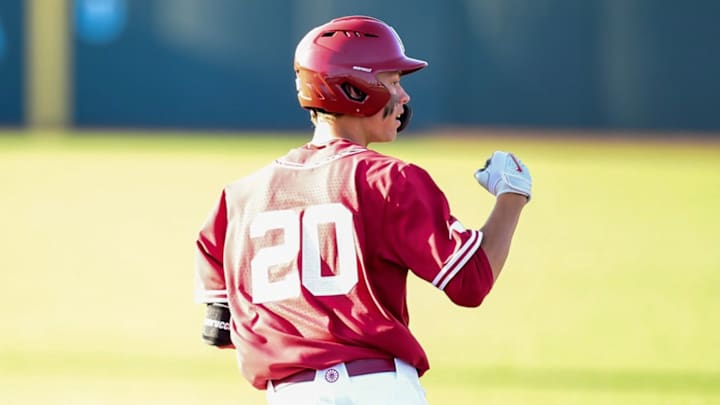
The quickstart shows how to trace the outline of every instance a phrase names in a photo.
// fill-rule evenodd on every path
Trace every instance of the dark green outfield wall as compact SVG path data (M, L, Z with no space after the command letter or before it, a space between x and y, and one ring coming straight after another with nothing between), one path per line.
M23 51L22 12L23 8L21 0L0 0L0 126L16 126L24 123L23 93Z
M720 0L673 1L669 0L394 0L294 0L278 1L232 0L74 0L74 46L72 120L77 127L98 126L251 129L309 129L307 114L297 106L291 60L295 45L307 30L338 15L365 14L382 18L395 27L404 40L409 55L430 61L429 68L403 80L416 111L415 128L428 129L441 126L526 126L613 129L686 130L716 131L720 129L720 23ZM2 95L0 122L17 120L21 104L18 89L21 71L8 55L0 59ZM17 31L16 0L0 1L0 19L5 38Z

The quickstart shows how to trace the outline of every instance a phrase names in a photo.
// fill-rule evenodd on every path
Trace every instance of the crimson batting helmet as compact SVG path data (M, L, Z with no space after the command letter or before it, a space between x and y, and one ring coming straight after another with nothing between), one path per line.
M296 48L294 63L298 96L301 107L308 109L318 109L324 112L360 116L373 116L390 102L391 95L387 88L375 77L378 72L398 71L402 75L414 72L427 66L427 62L407 57L401 39L393 28L382 21L375 18L364 16L350 16L335 19L315 28L305 35Z

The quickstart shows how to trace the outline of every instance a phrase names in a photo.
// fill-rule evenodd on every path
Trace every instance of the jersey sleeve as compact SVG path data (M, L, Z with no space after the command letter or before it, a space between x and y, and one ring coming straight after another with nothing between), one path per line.
M224 247L227 224L227 212L225 194L223 191L222 196L207 218L199 233L196 243L195 284L194 298L196 303L227 303L228 301L223 266Z
M447 294L452 301L463 306L478 306L489 292L493 284L494 280L489 263L481 247L483 234L480 230L467 229L452 215L446 197L426 171L414 165L406 165L399 173L388 193L388 203L385 214L385 231L388 235L389 252L393 260L404 265L416 274Z

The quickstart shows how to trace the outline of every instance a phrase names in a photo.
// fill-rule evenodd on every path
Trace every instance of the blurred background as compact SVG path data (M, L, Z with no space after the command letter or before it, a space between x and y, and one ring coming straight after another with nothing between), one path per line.
M428 0L368 1L318 0L290 1L200 0L2 0L0 8L0 125L61 124L77 128L101 127L290 130L307 129L307 115L297 105L294 95L293 51L296 44L308 29L339 15L366 14L387 20L402 35L408 54L431 62L424 74L406 78L416 111L416 129L465 126L491 126L670 131L714 131L720 128L720 53L718 49L720 4L712 0L698 0L685 3L651 0L533 0L462 0L443 2Z
M504 273L479 310L454 307L439 291L413 278L409 280L410 325L430 356L431 370L422 378L431 404L633 404L720 404L720 250L717 246L720 223L720 2L713 0L393 0L0 0L0 404L262 404L264 395L240 379L233 352L215 350L200 343L200 327L205 308L192 302L194 245L197 232L224 185L253 171L308 139L312 130L307 114L297 103L292 63L295 45L308 30L340 15L363 14L381 18L397 29L410 56L430 61L427 69L402 79L415 111L412 125L394 142L373 147L426 168L447 196L454 214L468 227L481 227L495 202L470 176L493 150L512 150L528 164L534 176L533 200L524 211Z

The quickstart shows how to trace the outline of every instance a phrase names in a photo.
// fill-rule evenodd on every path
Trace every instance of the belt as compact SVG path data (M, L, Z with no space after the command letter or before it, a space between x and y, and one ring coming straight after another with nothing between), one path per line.
M395 372L396 370L394 359L362 359L350 361L344 363L349 377L375 373L386 372ZM283 378L272 380L272 384L276 388L280 385L313 381L316 375L316 370L311 369L307 369Z

